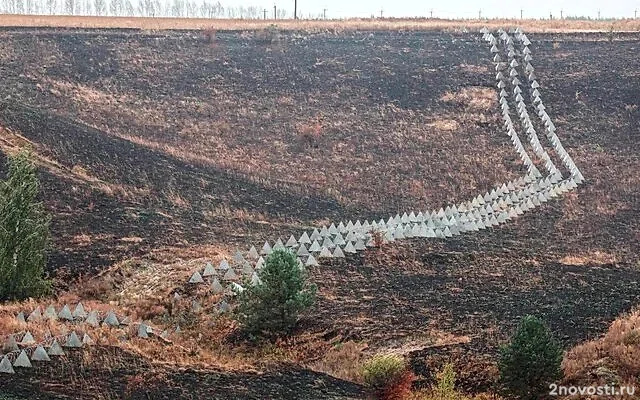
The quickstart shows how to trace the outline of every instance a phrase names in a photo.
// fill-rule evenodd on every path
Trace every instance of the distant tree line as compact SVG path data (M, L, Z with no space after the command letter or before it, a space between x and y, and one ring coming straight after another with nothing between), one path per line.
M225 7L219 2L204 0L194 1L182 0L50 0L0 0L0 13L7 14L50 15L77 15L165 17L213 18L252 19L261 19L265 17L271 19L275 16L273 8L265 10L255 6L241 6ZM276 8L276 16L279 20L288 17L287 10Z

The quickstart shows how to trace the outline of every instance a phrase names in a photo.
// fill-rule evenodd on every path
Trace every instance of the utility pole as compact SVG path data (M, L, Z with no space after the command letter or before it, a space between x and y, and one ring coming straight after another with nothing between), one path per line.
M523 18L523 9L521 9L520 12L520 17L522 21Z
M638 10L636 8L634 11L634 19L637 19L637 14Z
M481 8L478 12L478 18L479 20L482 19L482 10Z
M327 8L324 8L323 11L323 19L325 19L326 21L327 17L326 16Z
M560 18L562 21L563 17L563 11L561 8L560 13Z
M430 9L430 18L433 19L433 9Z
M264 20L268 19L267 18L267 11L269 10L265 9L263 10Z
M601 13L599 9L598 11L598 20L602 19L601 18Z
M383 10L381 7L380 13L380 17L382 20L383 16Z
M298 19L297 18L297 0L294 0L294 20Z
M274 12L274 20L278 19L277 18L277 7L274 3L274 8L273 6Z

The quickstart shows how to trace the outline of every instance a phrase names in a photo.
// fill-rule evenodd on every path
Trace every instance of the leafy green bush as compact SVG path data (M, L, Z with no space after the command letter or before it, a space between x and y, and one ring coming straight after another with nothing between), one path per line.
M315 297L316 287L307 283L306 273L298 264L296 256L288 250L275 250L267 257L264 267L258 273L261 282L254 286L250 286L239 294L239 303L235 313L236 318L247 332L253 335L258 334L266 334L273 335L290 333L295 326L301 313L313 304Z
M403 357L396 355L376 355L364 364L362 373L365 385L375 392L378 398L387 400L406 399L410 394L415 377L408 367L406 362Z
M559 344L554 338L550 330L540 319L530 315L524 317L520 322L518 327L509 344L501 348L499 361L500 381L506 393L522 399L540 399L549 389L549 384L562 377L561 366L563 352Z
M398 379L405 372L407 368L405 360L401 357L396 355L376 355L365 363L363 367L363 377L366 386L373 389L381 389Z
M49 220L42 205L36 198L39 188L39 183L34 165L31 161L28 152L21 152L14 156L10 156L8 160L8 172L5 180L0 181L0 299L4 300L43 296L50 291L50 284L44 277Z

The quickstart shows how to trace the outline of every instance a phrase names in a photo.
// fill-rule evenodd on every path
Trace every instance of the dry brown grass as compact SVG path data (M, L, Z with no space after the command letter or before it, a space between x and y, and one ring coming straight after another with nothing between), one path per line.
M356 19L319 21L321 20L243 20L188 18L107 17L85 16L37 16L3 15L1 26L10 27L65 27L88 28L135 28L149 30L180 29L215 31L234 30L262 30L276 24L279 29L290 30L313 30L317 31L332 30L416 30L477 31L484 27L495 28L509 26L518 26L529 32L612 31L640 31L640 20L628 19L612 21L602 20L537 20L529 19L455 20L418 18L414 19Z
M460 124L456 121L451 119L438 119L428 124L428 126L433 128L438 131L454 132L458 130Z
M616 255L598 251L577 255L567 255L560 259L560 262L564 264L577 266L590 265L608 265L617 263L618 259L617 259Z
M627 316L620 318L613 322L603 338L576 346L565 355L563 362L563 368L565 375L565 381L572 383L588 384L607 383L613 380L620 384L635 382L640 373L640 309Z
M491 110L496 104L496 96L495 91L491 88L470 86L472 87L465 87L456 92L447 92L441 97L441 101L462 107L466 110L480 112Z
M350 341L345 343L337 343L327 350L320 359L309 364L308 367L315 371L322 372L346 380L354 382L362 382L362 367L365 356L364 351L368 346L364 343L358 343Z

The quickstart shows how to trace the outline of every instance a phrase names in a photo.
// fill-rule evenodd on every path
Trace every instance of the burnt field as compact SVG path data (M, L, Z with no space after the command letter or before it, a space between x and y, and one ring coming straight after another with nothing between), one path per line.
M478 34L427 32L218 32L213 40L196 31L8 29L0 33L0 149L9 150L30 143L38 157L43 185L41 197L53 217L50 273L74 277L94 274L130 258L169 262L177 258L209 257L259 243L339 220L381 218L413 210L435 209L473 197L522 174L522 168L502 125L490 52ZM426 384L444 361L454 360L462 387L473 392L492 388L495 353L522 315L534 312L544 317L567 347L602 334L613 319L637 305L640 292L640 109L640 34L529 34L541 93L563 144L587 179L584 186L507 225L450 239L411 240L319 266L310 272L320 289L320 300L300 328L303 334L321 335L325 341L364 341L370 349L391 348L410 355L414 369ZM228 385L230 397L244 396L244 376L171 370L162 372L176 397L194 378L213 388ZM326 391L308 391L309 397L362 397L360 386L286 366L282 375L301 374L305 388L318 380L326 381ZM122 393L136 368L124 373L113 371L113 383L102 381L105 371L85 376L88 387L110 386L110 393ZM252 391L253 396L268 396L289 381L274 372ZM56 376L49 372L24 377L15 387L22 393L33 378L42 383L42 392L61 392L46 385ZM302 366L318 355L299 357Z

